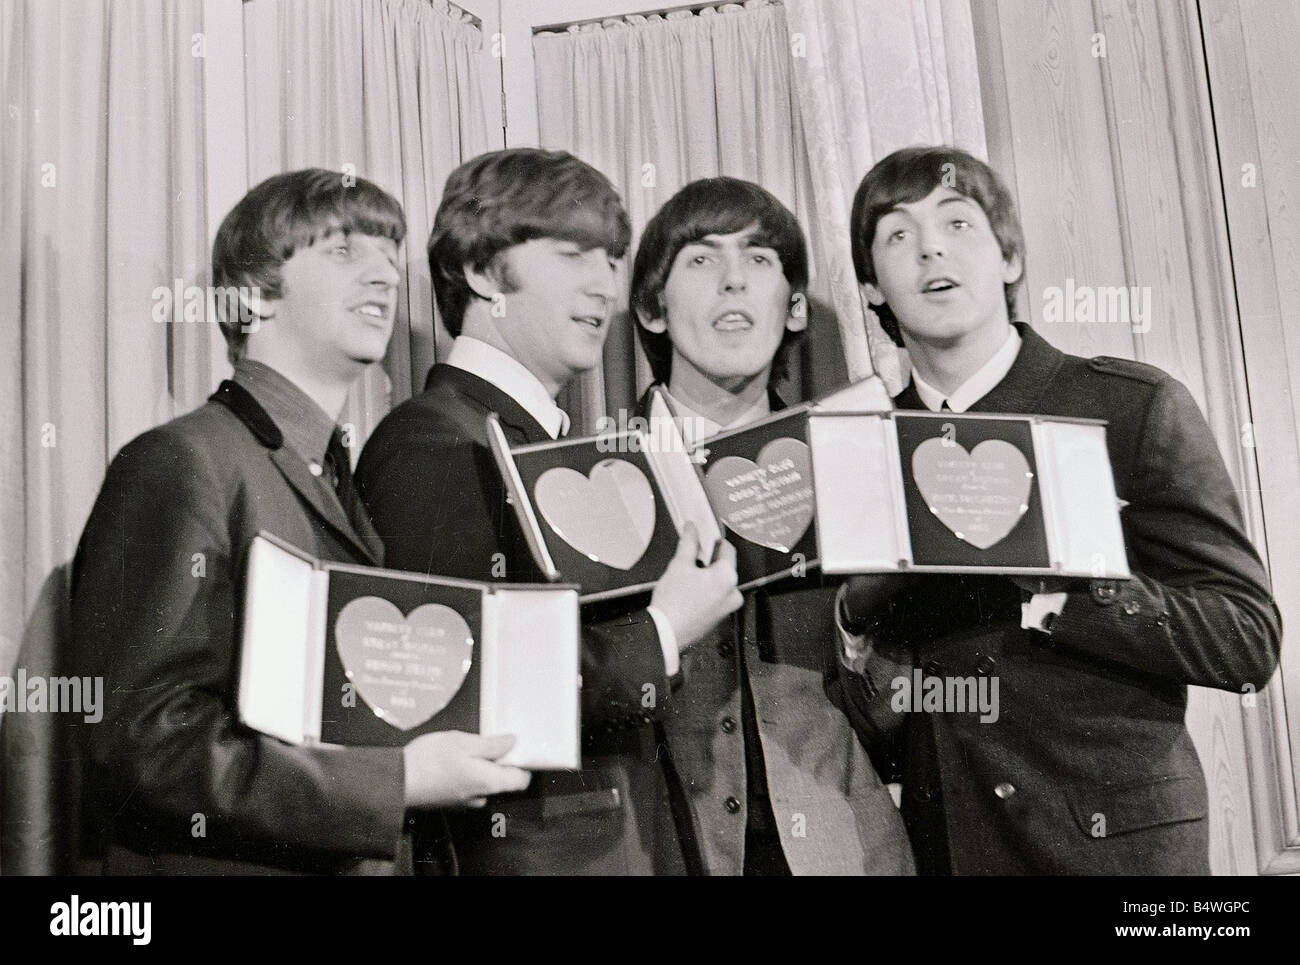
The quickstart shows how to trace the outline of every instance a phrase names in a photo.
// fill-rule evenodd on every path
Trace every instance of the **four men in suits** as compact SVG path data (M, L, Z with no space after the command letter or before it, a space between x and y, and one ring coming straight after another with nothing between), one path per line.
M335 421L357 374L384 354L393 319L404 221L398 203L372 184L317 169L276 176L253 189L224 221L214 246L213 283L244 289L253 322L222 321L236 370L204 407L135 439L114 459L74 561L72 666L107 681L104 721L83 727L87 843L112 871L410 871L421 866L479 873L911 873L913 859L890 801L849 730L850 720L885 778L903 782L902 814L921 873L1207 872L1205 781L1183 721L1187 686L1261 687L1277 663L1281 626L1220 456L1186 389L1149 365L1064 355L1010 316L1024 261L1023 240L1007 191L984 164L955 149L897 151L866 175L852 215L854 263L867 296L912 360L912 383L895 402L905 408L1024 412L1105 419L1134 581L1050 585L993 577L852 578L834 599L814 588L740 597L731 547L704 567L690 528L644 610L583 613L583 771L531 775L497 763L511 738L450 733L421 736L401 750L291 747L240 727L235 715L236 640L245 556L253 535L265 529L321 558L483 580L529 580L536 576L486 444L486 415L496 413L511 444L554 440L568 429L555 395L600 362L630 231L621 202L603 175L566 153L513 149L473 158L450 176L428 246L439 313L456 340L419 395L394 409L372 435L353 479ZM806 248L794 216L757 185L720 177L688 185L646 227L631 284L639 336L687 431L705 434L761 418L781 404L768 385L805 320ZM998 675L1002 707L986 724L974 712L891 714L888 673L915 665L928 677Z
M911 874L911 853L898 814L843 714L828 703L822 691L822 638L833 635L831 596L819 588L814 571L813 586L748 592L745 606L682 656L682 682L661 719L705 873L714 874ZM655 376L663 384L688 443L761 419L784 405L771 387L807 322L804 290L809 269L805 240L794 215L771 194L752 182L721 177L694 181L672 197L646 225L633 267L631 293L640 338Z

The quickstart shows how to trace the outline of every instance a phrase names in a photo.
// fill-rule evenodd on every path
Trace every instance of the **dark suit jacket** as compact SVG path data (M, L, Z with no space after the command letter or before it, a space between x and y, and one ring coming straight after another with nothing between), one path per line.
M883 611L876 638L883 651L907 655L927 676L998 677L1000 718L982 725L978 713L911 713L895 748L884 747L884 767L903 777L903 811L922 872L1208 874L1207 799L1204 775L1184 721L1188 684L1238 691L1263 685L1275 669L1280 647L1280 621L1261 562L1247 537L1236 494L1210 431L1186 388L1158 368L1113 358L1084 359L1059 352L1025 325L1017 324L1024 343L1011 372L971 410L1104 419L1116 483L1133 581L1078 581L1048 635L1020 628L1021 591L1005 577L925 576ZM892 697L887 679L875 681L881 693L873 706L870 684L843 669L833 661L827 686L868 740L880 738L878 702ZM923 408L911 386L896 399L899 408Z
M834 588L822 588L816 571L807 579L747 592L743 609L683 653L681 681L661 719L673 768L669 779L680 782L689 819L707 874L738 875L744 871L749 781L763 781L787 865L795 875L912 875L911 851L900 816L843 713L827 701L822 682L822 654L835 631L833 619ZM752 696L754 733L746 733L742 697L747 688ZM638 414L648 417L649 393L639 403ZM784 407L773 393L773 410Z
M107 872L223 873L259 871L392 871L400 851L403 871L411 865L403 840L403 763L399 749L293 747L237 724L238 616L247 548L258 531L267 530L322 559L378 565L383 550L372 530L356 531L332 493L283 442L279 428L245 389L227 381L204 407L135 438L113 459L73 563L71 667L76 674L104 677L105 711L102 722L82 725L87 845L106 854Z
M670 692L654 622L642 609L607 621L584 612L582 667L583 771L576 773L540 772L525 793L494 798L484 810L452 816L455 845L462 872L484 874L637 874L681 872L684 867L656 755L652 721ZM512 445L548 440L545 430L512 398L480 378L455 367L440 364L432 369L424 392L394 409L378 426L363 450L356 477L359 491L385 544L387 564L400 569L480 580L533 580L537 577L487 445L485 417L495 411Z

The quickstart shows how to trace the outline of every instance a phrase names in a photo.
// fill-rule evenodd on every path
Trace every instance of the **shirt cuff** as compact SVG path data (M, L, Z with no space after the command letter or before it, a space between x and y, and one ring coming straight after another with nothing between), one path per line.
M865 634L853 634L844 627L841 620L842 604L847 588L847 584L841 584L834 601L834 622L841 645L840 660L846 668L858 673L862 673L871 650L871 644Z
M666 616L655 605L651 605L646 608L654 623L663 655L666 674L670 678L676 676L680 669L680 656L675 633Z
M1068 598L1068 592L1061 592L1033 594L1028 602L1022 604L1022 615L1021 628L1050 633L1051 622L1063 610Z

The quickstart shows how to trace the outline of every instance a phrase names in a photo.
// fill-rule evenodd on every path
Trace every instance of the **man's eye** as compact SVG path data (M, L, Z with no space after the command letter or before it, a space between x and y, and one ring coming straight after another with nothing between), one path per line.
M755 253L752 257L753 262L757 264L770 264L773 259L768 255L764 253Z
M689 264L699 266L707 264L710 260L708 255L702 254L696 254L689 259Z
M959 229L966 229L971 226L969 221L963 218L956 218L951 221L952 227Z
M906 236L906 229L898 228L888 233L886 241L892 244L902 241Z

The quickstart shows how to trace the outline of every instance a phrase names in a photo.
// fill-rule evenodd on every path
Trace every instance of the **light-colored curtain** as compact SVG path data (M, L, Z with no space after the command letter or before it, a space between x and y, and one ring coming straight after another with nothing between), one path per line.
M0 463L0 675L53 673L57 634L65 619L68 564L109 457L134 435L195 405L208 393L212 342L203 322L154 322L155 289L206 283L207 229L203 199L203 59L194 55L193 36L202 32L202 0L121 0L87 3L16 0L0 5L0 99L3 109L0 161L8 175L0 180L0 324L3 328L0 387L6 418L0 422L5 457ZM0 769L0 816L5 834L0 859L4 871L48 871L58 866L64 783L56 770L56 714L11 713L0 719L6 766Z
M250 185L278 172L312 166L353 173L373 181L401 200L407 218L406 283L386 364L368 371L352 394L343 421L356 425L354 454L390 405L421 391L425 375L449 340L444 330L435 329L432 291L425 252L431 221L447 176L456 165L492 147L484 120L482 71L483 33L463 11L441 0L248 0L244 10Z
M569 150L607 174L624 199L636 237L656 210L690 180L728 174L761 183L809 225L811 191L799 118L791 89L789 44L783 7L764 0L746 5L609 21L534 37L540 142L543 147ZM591 429L599 416L630 405L651 378L624 303L609 336L604 368L572 387L565 402L579 427ZM830 381L842 381L842 363L833 321L815 303L805 356L822 361L816 369L833 373Z
M848 225L853 196L863 175L877 161L900 147L926 143L952 143L982 158L987 158L975 42L969 0L785 0L790 33L793 86L804 127L813 196L811 204L825 281L840 325L851 376L864 375L864 331L874 367L894 392L903 385L899 357L860 294L851 259Z
M10 417L0 422L5 459L0 460L0 675L55 673L59 638L66 623L69 562L110 458L137 434L199 405L214 388L213 373L223 368L224 342L182 302L161 309L157 291L208 285L209 249L204 145L219 144L226 132L205 130L205 98L246 98L249 184L282 170L318 164L373 179L403 201L410 227L405 300L388 360L395 401L418 389L437 352L425 248L430 216L447 175L461 160L488 148L481 94L482 37L461 11L439 0L256 0L244 5L245 76L205 91L203 46L228 40L205 35L202 0L6 0L0 8L0 161L0 322L8 351L0 360L0 399ZM58 715L17 713L0 718L0 871L43 873L69 868L71 782L62 770ZM386 408L385 378L376 370L349 405L358 445Z

